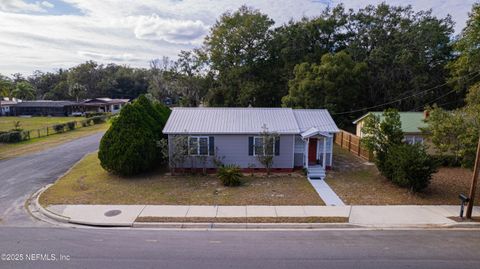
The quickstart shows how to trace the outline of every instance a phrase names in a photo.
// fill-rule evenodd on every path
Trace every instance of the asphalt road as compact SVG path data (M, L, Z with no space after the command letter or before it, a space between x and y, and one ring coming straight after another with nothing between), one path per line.
M469 231L422 230L398 231L303 231L251 232L128 230L54 228L6 228L0 228L0 253L3 258L16 258L12 254L23 261L0 261L0 268L194 268L198 269L227 268L355 268L363 269L390 268L436 268L480 268L480 233ZM37 261L25 261L27 254L43 254L43 258L37 256ZM57 260L53 261L52 253ZM45 260L48 256L51 260Z
M24 204L27 199L36 191L46 184L54 182L58 177L64 173L76 162L81 159L84 155L97 149L103 133L99 133L93 135L81 138L38 153L1 161L0 162L0 226L22 226L41 225L42 223L34 220L26 211Z

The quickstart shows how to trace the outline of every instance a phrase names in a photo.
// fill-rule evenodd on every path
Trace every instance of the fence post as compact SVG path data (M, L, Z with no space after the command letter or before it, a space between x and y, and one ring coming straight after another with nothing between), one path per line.
M358 156L362 155L361 154L361 140L362 139L358 138Z
M341 148L343 148L343 134L344 136L343 131L342 129L341 134L341 142L340 140L341 144L340 142Z
M49 134L49 129L47 125L46 130L46 136L50 135Z
M37 136L39 139L40 135L40 129L37 129Z
M348 143L349 141L348 145L348 149L351 153L351 135L349 135Z

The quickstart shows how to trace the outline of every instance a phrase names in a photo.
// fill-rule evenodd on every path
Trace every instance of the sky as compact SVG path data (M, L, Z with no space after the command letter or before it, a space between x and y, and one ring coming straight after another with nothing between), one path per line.
M18 72L28 76L35 70L54 71L60 68L68 68L91 59L99 63L112 63L123 64L135 67L148 67L150 60L166 56L172 59L182 50L187 50L201 45L202 40L216 20L223 12L236 10L243 4L258 9L273 19L278 26L290 20L316 16L326 7L343 3L346 8L358 9L370 4L377 4L385 0L245 0L241 1L235 0L44 0L0 0L0 74L8 75ZM456 23L455 30L457 35L464 26L468 14L475 0L391 0L386 3L393 5L412 5L416 11L432 9L435 16L444 17L449 13Z

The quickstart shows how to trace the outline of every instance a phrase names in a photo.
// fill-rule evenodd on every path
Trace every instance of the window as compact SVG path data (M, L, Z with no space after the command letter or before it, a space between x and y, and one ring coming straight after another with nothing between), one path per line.
M115 104L113 107L114 110L117 110L121 107L117 104Z
M209 137L203 136L190 136L189 139L189 155L199 156L200 155L209 155Z
M264 145L264 137L256 136L255 138L254 136L253 156L262 155L270 156L274 155L275 144L275 140L271 141L273 142L268 144L269 145Z
M404 138L405 143L413 145L414 144L423 144L424 140L423 137L419 136L405 136L405 140Z

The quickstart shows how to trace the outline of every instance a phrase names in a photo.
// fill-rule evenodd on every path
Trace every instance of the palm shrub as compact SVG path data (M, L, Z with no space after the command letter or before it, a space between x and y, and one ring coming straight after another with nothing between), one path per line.
M240 167L237 165L229 164L231 165L224 165L220 167L217 173L217 175L220 179L222 182L224 186L239 186L241 183L241 177L242 179L243 175L241 172Z
M98 154L102 167L106 170L113 173L125 176L129 176L150 170L156 163L157 159L156 136L152 128L153 120L139 104L129 104L122 109L118 118L114 121L101 140Z
M432 178L432 174L436 172L436 161L427 154L423 146L418 144L413 145L407 144L399 144L391 147L384 163L384 172L392 182L402 187L408 188L412 191L417 192L426 188L429 184Z

